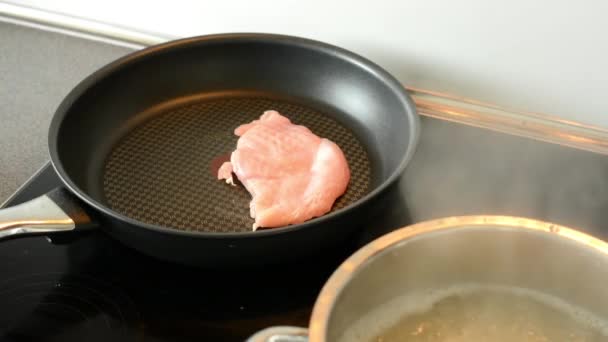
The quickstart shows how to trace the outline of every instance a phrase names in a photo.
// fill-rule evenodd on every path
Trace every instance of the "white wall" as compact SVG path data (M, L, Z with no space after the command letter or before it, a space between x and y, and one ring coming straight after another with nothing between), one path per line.
M355 51L381 64L406 84L453 93L520 109L550 113L566 118L608 127L608 96L604 96L608 79L608 0L514 0L508 1L486 0L377 0L373 1L289 0L278 1L260 0L195 1L175 0L161 2L117 0L94 1L62 0L21 0L13 2L94 19L172 37L224 32L247 31L268 32L298 35L326 41Z

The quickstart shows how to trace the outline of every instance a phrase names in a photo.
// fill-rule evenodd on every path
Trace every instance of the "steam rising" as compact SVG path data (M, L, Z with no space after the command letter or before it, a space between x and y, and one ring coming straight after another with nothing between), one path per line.
M446 216L492 214L528 217L580 228L599 237L608 237L606 233L602 235L600 230L605 224L605 210L608 206L608 157L588 152L491 131L425 118L422 129L420 144L401 184L410 218L414 222Z

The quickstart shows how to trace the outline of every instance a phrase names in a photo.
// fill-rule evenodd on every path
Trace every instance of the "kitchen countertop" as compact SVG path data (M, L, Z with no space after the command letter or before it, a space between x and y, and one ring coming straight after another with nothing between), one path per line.
M54 111L64 97L78 82L103 65L132 51L130 49L38 29L0 22L0 45L2 49L0 55L0 148L0 203L6 199L23 183L49 160L47 146L47 130Z

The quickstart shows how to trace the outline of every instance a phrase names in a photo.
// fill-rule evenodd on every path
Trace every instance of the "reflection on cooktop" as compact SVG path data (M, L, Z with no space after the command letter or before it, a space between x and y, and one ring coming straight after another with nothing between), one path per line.
M10 313L4 310L0 316L0 335L6 339L20 341L28 340L35 341L45 340L52 341L64 341L88 336L87 341L126 340L132 336L129 326L140 321L140 316L134 304L125 293L118 288L96 278L82 275L64 275L58 272L52 273L37 273L18 275L0 281L0 301L4 308L11 308Z
M407 221L406 210L392 210L381 202L371 212L376 214L369 217L376 229L370 230L358 240L348 241L330 251L319 251L319 257L285 265L225 271L191 268L150 258L124 246L100 231L94 231L73 239L52 239L53 244L43 237L30 237L3 241L0 250L0 273L4 279L0 284L0 341L242 341L256 331L272 325L289 325L306 326L316 297L322 286L337 266L360 245ZM8 205L14 205L44 193L61 184L51 168L47 167L12 199ZM384 197L390 203L404 205L397 191L388 191Z

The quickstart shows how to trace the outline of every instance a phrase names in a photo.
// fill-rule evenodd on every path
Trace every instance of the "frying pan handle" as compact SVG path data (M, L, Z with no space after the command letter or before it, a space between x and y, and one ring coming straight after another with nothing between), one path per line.
M66 189L58 188L46 194L21 204L15 206L0 210L0 239L24 235L41 234L72 231L83 228L90 227L94 225L89 215L83 210L81 205L76 200Z
M308 342L308 330L304 328L288 326L277 326L264 329L256 333L248 338L246 342Z

